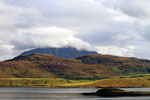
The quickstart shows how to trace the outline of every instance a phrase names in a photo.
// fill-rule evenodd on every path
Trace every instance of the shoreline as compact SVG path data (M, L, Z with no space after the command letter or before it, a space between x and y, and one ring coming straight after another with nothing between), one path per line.
M35 86L37 85L33 86L15 86L11 85L13 86L9 85L11 86L0 86L0 88L4 88L7 87L5 88L9 87L12 88L10 87L14 88L18 88L16 87L21 88L98 88L96 89L103 88L123 88L121 89L126 88L150 88L150 87L95 87L81 86L58 86L54 87L48 86Z

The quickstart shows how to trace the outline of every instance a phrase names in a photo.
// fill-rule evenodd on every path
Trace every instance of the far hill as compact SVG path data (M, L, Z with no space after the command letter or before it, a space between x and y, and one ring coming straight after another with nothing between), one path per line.
M109 78L120 77L132 75L149 74L150 74L150 60L138 59L134 58L120 57L108 55L96 55L98 54L81 56L73 59L66 59L47 54L33 54L29 55L21 55L11 60L3 62L0 62L0 78L7 78L5 77L14 78L47 78L51 77L56 78L73 79L75 80L82 79L93 80Z
M35 54L50 54L58 57L67 58L73 58L78 57L83 55L94 54L99 54L97 52L93 51L82 50L78 50L75 48L69 47L65 47L63 48L40 48L27 51L24 52L20 55L26 55L33 54L37 53Z

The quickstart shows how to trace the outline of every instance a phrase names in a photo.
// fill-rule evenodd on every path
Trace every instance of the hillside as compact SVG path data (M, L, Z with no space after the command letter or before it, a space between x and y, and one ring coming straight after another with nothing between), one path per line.
M131 75L145 74L149 74L150 72L150 62L149 60L139 59L134 58L120 57L108 55L87 55L79 57L72 59L66 59L46 54L33 54L29 55L21 55L10 60L4 62L0 62L0 78L7 78L5 77L14 78L58 78L71 79L78 80L82 79L91 80L95 80L102 79L119 77Z
M75 58L69 59L62 58L47 54L32 54L28 55L21 55L10 60L4 61L5 62L0 62L0 86L5 87L149 87L150 81L150 60L139 59L135 58L119 57L116 56L95 54L91 55L86 55Z
M33 54L37 53L35 54L50 54L58 57L67 58L73 58L78 57L83 55L94 54L99 54L97 52L93 51L82 50L78 50L75 48L70 47L58 48L54 48L50 47L52 48L40 48L27 51L24 52L20 55L26 55Z

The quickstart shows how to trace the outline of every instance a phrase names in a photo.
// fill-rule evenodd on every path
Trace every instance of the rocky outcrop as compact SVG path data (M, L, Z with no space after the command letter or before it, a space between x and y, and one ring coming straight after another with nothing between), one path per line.
M114 97L129 96L150 96L150 92L135 91L127 91L115 88L104 88L97 91L98 92L88 93L83 93L83 95L95 95L105 97Z

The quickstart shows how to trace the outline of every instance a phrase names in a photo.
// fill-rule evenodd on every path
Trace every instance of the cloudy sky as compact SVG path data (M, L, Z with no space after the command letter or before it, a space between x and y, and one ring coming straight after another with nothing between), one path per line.
M18 55L24 51L35 48L43 47L55 47L72 46L80 49L95 50L102 54L108 54L122 56L143 58L146 59L150 59L150 5L150 0L0 0L0 60L8 59L14 57Z

